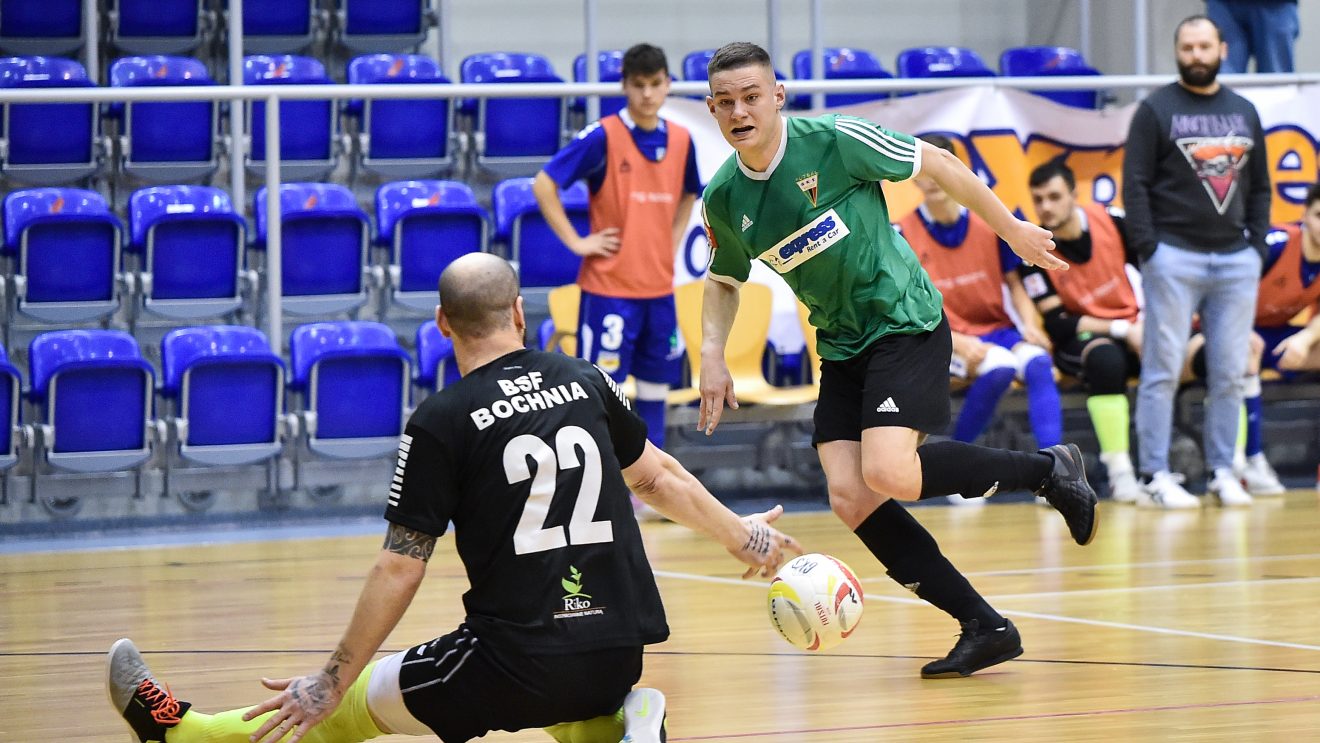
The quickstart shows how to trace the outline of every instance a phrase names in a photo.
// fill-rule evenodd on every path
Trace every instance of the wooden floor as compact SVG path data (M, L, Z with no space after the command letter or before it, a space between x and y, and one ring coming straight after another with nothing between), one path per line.
M1298 491L1247 510L1163 513L1105 504L1100 534L1092 547L1075 547L1055 513L1029 504L996 504L983 509L923 508L916 511L957 565L1023 633L1025 656L970 679L923 681L918 667L951 648L957 629L953 621L894 585L854 538L827 513L790 515L782 521L810 550L831 553L852 564L867 589L867 613L852 640L822 656L796 652L773 633L764 614L764 584L739 582L732 559L674 524L646 525L647 544L668 609L673 637L649 653L643 683L663 689L669 700L670 741L848 742L853 741L1219 741L1320 740L1320 501L1313 491ZM316 670L338 638L381 538L361 537L0 556L0 741L122 741L127 730L106 702L102 655L116 637L131 635L176 694L206 712L249 704L265 697L256 679ZM447 537L412 610L386 645L390 650L449 630L460 618L458 595L466 584ZM545 741L540 731L488 735L487 741Z

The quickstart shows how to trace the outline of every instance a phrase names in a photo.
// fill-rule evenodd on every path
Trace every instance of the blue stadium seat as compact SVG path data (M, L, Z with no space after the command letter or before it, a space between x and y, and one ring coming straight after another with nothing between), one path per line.
M384 184L376 192L378 244L389 248L390 283L393 302L426 314L433 313L437 300L436 289L440 273L455 259L467 253L486 251L488 244L488 217L469 186L458 181L407 181Z
M622 76L623 50L607 50L598 52L598 82L621 82ZM601 96L598 116L603 117L613 114L626 107L626 96ZM586 54L578 54L574 61L573 74L575 82L587 82ZM572 100L571 108L577 113L585 112L586 98L579 97Z
M6 293L13 298L12 309L46 323L69 323L103 318L114 313L120 305L120 224L101 195L89 190L60 188L39 188L12 192L4 199L5 253L14 260L13 275L8 278L13 288Z
M346 48L358 52L398 52L416 49L425 39L431 18L427 0L340 0L337 14L338 42Z
M418 178L438 175L452 169L454 160L451 143L453 117L449 99L380 99L350 104L350 112L355 108L362 118L356 153L362 167L388 177ZM422 55L373 54L356 57L348 65L348 83L353 84L447 84L452 82L440 73L439 63Z
M337 166L336 132L332 100L298 100L280 102L281 176L290 179L317 179L326 177ZM273 56L256 55L243 58L244 85L303 85L331 83L321 62L315 58L289 55ZM258 173L264 172L265 154L265 102L253 102L247 106L247 124L251 145L248 151L248 169Z
M105 472L134 468L150 456L152 442L147 429L151 425L153 369L141 356L137 343L127 332L106 330L64 330L40 334L29 345L30 399L38 413L33 425L37 458L57 468L77 472Z
M315 0L262 0L243 4L242 41L244 52L251 54L291 54L300 52L313 44L316 40L319 18Z
M140 268L135 283L145 310L160 316L177 319L192 319L221 316L239 309L242 303L243 253L246 229L243 217L235 212L227 192L213 187L180 185L143 188L133 193L129 199L128 216L130 231L129 253L139 259Z
M565 100L557 98L492 98L463 101L459 110L473 117L473 152L477 165L489 168L512 168L527 171L535 170L557 152L563 140L566 120ZM497 52L470 55L461 62L461 80L465 83L563 83L563 79L557 75L547 58L533 54Z
M497 228L496 237L508 246L510 259L518 269L522 287L553 287L575 282L582 259L567 248L544 221L532 190L532 178L513 178L497 183L492 198ZM585 183L578 182L561 191L561 199L571 222L581 235L589 232L588 193Z
M684 56L682 67L684 81L708 81L708 65L717 49L706 49L690 52ZM774 72L776 80L782 81L787 79L783 72L775 67ZM798 107L795 96L789 96L789 107ZM704 96L694 96L694 98L703 100Z
M178 453L185 459L205 465L230 465L249 464L269 459L281 453L280 420L284 407L284 363L271 350L265 335L257 329L243 326L209 326L176 329L165 335L161 342L162 397L171 404L172 441L177 441Z
M0 50L16 55L74 55L84 46L82 0L44 0L37 2L30 0L0 0Z
M454 355L452 341L443 335L433 319L420 324L416 332L417 367L413 382L417 388L429 394L457 381L461 377Z
M174 182L209 177L218 167L218 105L211 101L185 101L181 102L143 102L111 105L111 112L123 116L120 140L120 167L129 175L155 182ZM215 84L202 62L192 57L158 56L120 58L110 65L109 75L111 87L174 86L205 86Z
M1053 46L1029 46L1005 49L1001 54L999 62L1001 75L1012 77L1057 76L1100 76L1101 72L1087 64L1080 52L1072 48ZM1065 91L1031 91L1063 105L1086 109L1099 108L1100 94L1098 90L1069 90Z
M18 371L10 362L3 346L0 346L0 470L7 469L18 462L18 445L21 439L17 428L19 424L21 379Z
M896 68L900 77L909 78L987 77L994 77L995 73L988 67L978 53L971 49L962 47L932 47L907 48L898 55Z
M314 183L287 183L281 185L280 196L282 223L282 269L283 309L292 314L315 315L351 311L367 302L367 266L370 232L368 217L358 206L352 192L343 185ZM262 187L255 194L256 248L264 251L267 237L266 188Z
M4 103L0 132L2 136L0 172L8 178L36 185L72 184L96 174L100 168L96 109L91 103ZM45 57L16 57L0 59L0 88L94 87L81 64L73 60Z
M894 76L886 70L875 55L868 51L860 49L842 47L838 48L827 48L823 50L824 79L888 79ZM886 93L843 93L825 95L825 107L846 106L876 100L882 100L891 97ZM800 50L793 57L793 76L798 79L812 79L811 50ZM798 96L802 107L808 106L810 96Z
M302 325L293 330L290 342L292 376L289 387L300 394L302 425L310 451L332 458L361 458L382 456L396 452L405 421L410 370L409 358L388 326L377 322L345 321Z
M108 11L110 44L116 48L130 54L184 54L192 52L206 43L209 27L213 21L212 15L205 9L204 0L112 0Z

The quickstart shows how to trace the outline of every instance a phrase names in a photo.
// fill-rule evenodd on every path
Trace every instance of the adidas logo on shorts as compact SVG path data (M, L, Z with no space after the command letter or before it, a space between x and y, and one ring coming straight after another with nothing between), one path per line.
M888 397L877 407L876 412L887 413L896 413L900 412L899 407L893 401L892 397Z

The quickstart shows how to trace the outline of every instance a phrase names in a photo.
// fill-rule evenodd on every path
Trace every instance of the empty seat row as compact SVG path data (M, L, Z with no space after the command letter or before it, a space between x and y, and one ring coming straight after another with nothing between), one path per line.
M243 3L242 30L244 50L259 53L283 53L301 51L322 38L350 49L366 51L397 51L413 48L422 42L435 20L428 0L262 0ZM100 4L102 37L113 49L130 53L151 54L183 54L201 49L227 29L228 3L210 0L107 0ZM0 4L0 51L16 54L72 55L84 47L88 36L83 9L84 0L3 0Z
M246 326L179 327L162 338L160 379L131 334L112 330L61 330L38 335L29 346L28 388L21 396L22 378L0 350L0 381L6 388L0 413L9 424L0 443L0 468L18 464L25 447L32 452L33 471L106 472L140 467L162 443L173 462L207 466L253 465L280 455L291 442L313 455L335 459L377 458L394 452L412 403L455 375L451 346L430 321L417 330L419 362L415 364L388 327L376 322L345 321L302 325L291 331L288 363L273 352L263 332ZM430 377L411 373L413 368L429 370ZM19 414L26 397L26 417Z
M128 198L128 236L100 193L81 189L41 188L11 192L3 202L5 271L11 305L5 310L23 315L42 323L65 324L108 317L118 311L123 293L135 294L142 310L161 317L186 320L222 316L239 308L245 288L259 281L269 224L265 188L255 193L254 257L247 256L248 226L225 191L207 186L144 187ZM491 219L467 185L450 181L400 181L380 186L375 197L375 227L347 188L338 184L283 183L280 190L283 310L294 314L318 315L352 310L366 303L372 286L387 292L391 302L424 314L433 310L439 272L464 253L490 250ZM581 260L560 242L542 219L528 178L504 180L493 189L494 235L519 267L525 286L555 286L574 281ZM581 183L564 191L565 208L578 229L587 229L587 192ZM370 255L373 244L381 255Z

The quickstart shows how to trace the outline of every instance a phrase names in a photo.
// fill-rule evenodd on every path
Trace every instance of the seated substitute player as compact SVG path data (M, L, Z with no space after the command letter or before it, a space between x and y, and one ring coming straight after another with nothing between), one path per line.
M462 380L425 399L405 429L385 515L389 531L342 640L322 670L300 678L261 681L280 694L250 709L206 715L177 700L154 677L129 639L119 640L110 651L108 679L111 700L140 740L167 743L284 740L349 743L388 734L435 735L447 743L465 742L491 731L544 727L559 742L664 741L664 698L657 690L632 688L642 672L643 647L668 637L665 614L626 494L630 488L668 517L716 539L750 567L743 576L771 575L797 543L770 526L783 508L740 519L723 506L675 460L647 442L645 425L603 372L583 360L523 348L525 322L517 278L509 263L488 253L457 258L441 275L437 324L453 342ZM451 521L471 588L463 597L467 619L451 633L373 662L372 658L407 609L424 575L427 559Z
M679 376L681 361L673 294L675 254L686 228L700 184L690 133L682 126L659 117L659 111L669 93L670 75L663 50L648 44L637 44L624 53L621 73L627 107L588 126L538 173L532 186L544 218L560 239L583 260L578 279L581 292L577 341L578 355L596 364L620 383L630 374L636 379L636 410L648 424L648 437L658 448L664 446L666 401L669 385ZM590 235L580 236L565 213L559 191L585 177L589 188Z
M1288 380L1299 372L1320 370L1320 279L1320 189L1320 184L1314 184L1306 194L1302 223L1286 225L1271 231L1266 238L1269 250L1263 265L1254 323L1254 332L1244 396L1246 422L1244 458L1236 462L1236 475L1245 482L1247 490L1254 495L1279 495L1286 490L1265 457L1263 443L1263 403L1259 373L1261 368L1276 369ZM1192 372L1205 379L1204 338L1199 335L1193 338ZM1313 313L1304 327L1292 325L1290 321L1308 307Z
M1096 495L1087 483L1076 445L1059 445L1034 453L1004 451L949 440L919 446L926 433L942 432L949 424L950 333L939 293L890 222L880 180L902 181L924 172L987 221L1023 259L1049 267L1061 266L1046 230L1015 218L980 180L951 154L855 117L828 114L812 118L783 118L784 86L776 82L767 52L752 43L737 42L720 48L710 60L708 108L736 153L721 167L704 192L705 216L713 251L703 298L699 428L709 433L719 424L724 405L738 406L724 353L738 307L739 289L757 258L776 271L809 309L823 363L813 439L826 476L831 508L886 568L891 578L958 620L964 631L949 655L922 668L926 678L962 677L1022 654L1018 630L985 601L942 553L931 536L898 501L958 494L988 496L1000 489L1034 490L1061 512L1076 543L1089 544L1097 531Z
M1026 264L1017 269L1026 294L1035 302L1053 343L1055 363L1062 372L1079 378L1088 390L1087 407L1100 447L1100 459L1107 467L1111 496L1115 501L1174 507L1199 505L1192 495L1185 503L1152 503L1139 485L1130 454L1130 416L1127 392L1128 380L1139 374L1142 324L1138 295L1127 273L1126 264L1136 265L1137 259L1126 240L1122 211L1091 202L1081 207L1077 202L1075 173L1059 158L1035 168L1029 176L1030 193L1040 224L1054 235L1057 255L1070 264L1069 272L1053 275Z
M1022 290L1015 269L1022 262L983 219L957 202L932 178L921 173L912 179L924 195L924 203L899 223L898 228L943 298L952 336L953 351L949 373L971 381L951 436L956 441L971 443L977 440L991 421L998 404L1016 377L1026 385L1029 421L1040 448L1052 447L1062 441L1062 410L1049 352L1050 340L1039 326L1036 310ZM953 142L941 135L925 135L920 139L953 155ZM1004 304L1006 284L1023 323L1020 330ZM951 495L948 501L958 505L983 505L986 499Z

